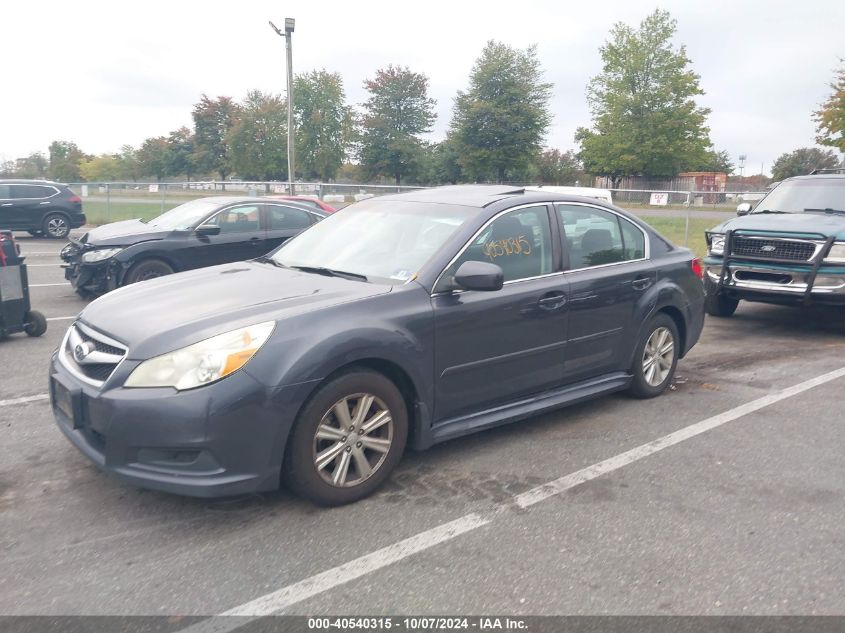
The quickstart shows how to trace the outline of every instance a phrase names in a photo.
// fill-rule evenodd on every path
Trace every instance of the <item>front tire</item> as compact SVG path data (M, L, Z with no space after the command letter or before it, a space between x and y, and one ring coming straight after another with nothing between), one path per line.
M137 263L130 268L124 279L124 285L126 285L148 280L171 274L175 272L171 266L162 260L154 259L148 259Z
M50 213L44 219L42 225L42 230L46 237L54 239L63 239L67 237L70 231L70 226L68 218L64 215L60 213Z
M708 279L705 282L705 312L712 316L726 318L732 316L735 312L739 304L739 300L729 298L719 291L719 286Z
M636 349L631 370L633 377L629 390L630 394L638 398L653 398L663 393L670 385L676 369L680 347L680 340L677 327L673 319L664 313L657 313L649 322Z
M404 399L395 385L384 375L364 369L356 369L340 375L320 388L300 412L287 446L284 468L284 481L297 494L319 505L336 506L350 503L372 494L387 478L399 462L406 444L408 429L408 414Z

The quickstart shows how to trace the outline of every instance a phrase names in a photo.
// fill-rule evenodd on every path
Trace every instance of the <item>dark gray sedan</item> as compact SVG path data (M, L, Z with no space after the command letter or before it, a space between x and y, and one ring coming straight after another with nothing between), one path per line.
M264 258L188 272L122 288L89 305L68 331L50 366L50 393L58 427L79 450L104 469L137 485L188 495L219 496L274 489L284 482L306 498L327 506L351 502L370 494L386 479L408 445L416 449L614 391L627 390L636 397L655 397L670 385L677 361L697 342L704 322L701 264L689 251L672 245L636 218L597 200L496 186L457 186L369 199L326 218Z

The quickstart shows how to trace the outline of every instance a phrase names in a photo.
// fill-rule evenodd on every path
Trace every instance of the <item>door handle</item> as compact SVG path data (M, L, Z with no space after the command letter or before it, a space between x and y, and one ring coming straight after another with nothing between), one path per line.
M6 207L11 206L14 204L12 203L3 203L1 206Z
M566 296L562 294L552 294L541 297L538 301L538 308L549 311L558 309L562 307L566 304L567 300Z
M254 246L256 246L260 243L258 242L264 241L260 238L258 237L252 237L254 238L250 238L249 242Z
M634 279L631 283L634 289L639 290L644 290L652 285L652 279L649 277L639 277Z

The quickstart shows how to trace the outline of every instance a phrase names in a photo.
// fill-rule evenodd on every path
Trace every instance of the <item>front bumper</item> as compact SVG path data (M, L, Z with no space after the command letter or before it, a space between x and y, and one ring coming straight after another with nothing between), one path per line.
M71 284L76 291L82 291L98 295L114 290L119 284L118 275L121 267L112 265L112 259L107 261L90 264L79 261L71 261L64 266L65 277Z
M242 370L216 383L197 389L179 392L169 388L131 389L109 386L116 382L122 383L138 362L125 360L100 389L79 380L54 353L50 368L50 399L57 425L72 444L100 468L134 485L177 494L200 497L217 497L273 490L279 487L281 463L288 433L301 403L302 385L269 390Z
M720 292L732 298L772 302L803 304L810 303L841 304L845 303L845 266L820 266L815 274L810 266L794 266L737 260L731 260L723 276L723 257L708 256L705 260L705 274L712 284L718 285L721 279Z

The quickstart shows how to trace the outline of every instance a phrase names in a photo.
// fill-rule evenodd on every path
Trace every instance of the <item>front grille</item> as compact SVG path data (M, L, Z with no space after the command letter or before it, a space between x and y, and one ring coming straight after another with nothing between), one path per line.
M816 249L816 244L810 241L803 241L776 239L766 239L739 237L734 236L732 240L731 254L735 256L744 256L769 259L799 261L806 262L811 259Z
M69 330L65 340L62 357L67 367L79 376L96 385L101 385L108 379L125 356L127 352L126 347L118 347L119 343L77 322Z

